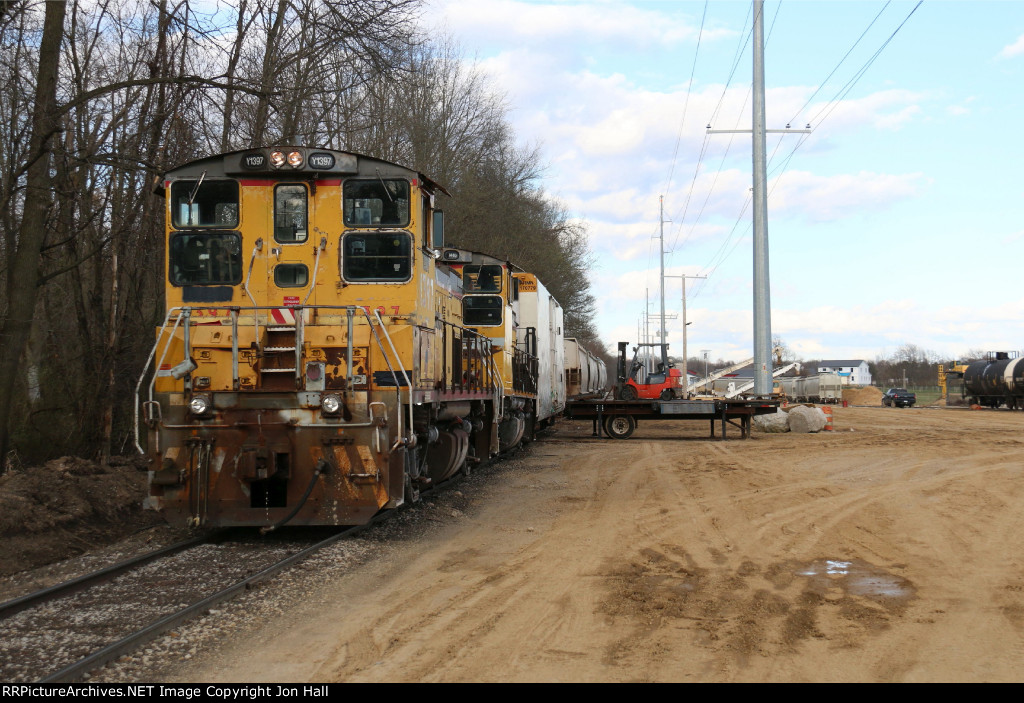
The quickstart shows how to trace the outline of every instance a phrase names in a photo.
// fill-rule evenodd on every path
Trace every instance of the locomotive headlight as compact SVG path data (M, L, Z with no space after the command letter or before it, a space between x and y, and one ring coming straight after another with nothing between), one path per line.
M298 151L291 151L287 157L287 161L289 165L293 168L298 168L302 166L304 159L303 154Z
M270 161L271 165L275 168L281 168L286 162L286 157L283 151L273 151L270 155Z
M323 412L327 414L334 414L338 413L341 407L341 399L336 395L324 395L321 401L321 407Z
M189 402L189 408L192 413L196 415L202 415L208 412L212 405L210 397L206 395L194 395Z

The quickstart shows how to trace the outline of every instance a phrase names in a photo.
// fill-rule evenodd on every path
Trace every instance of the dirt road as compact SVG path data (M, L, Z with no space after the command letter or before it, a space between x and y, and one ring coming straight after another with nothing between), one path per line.
M233 639L175 672L183 681L1021 681L1024 667L1024 413L935 409L836 408L834 432L814 435L755 435L751 440L709 441L705 423L643 423L630 441L592 440L589 425L565 424L518 461L499 466L467 492L472 505L427 540L401 544L371 564L304 597L305 607L290 610L244 638Z

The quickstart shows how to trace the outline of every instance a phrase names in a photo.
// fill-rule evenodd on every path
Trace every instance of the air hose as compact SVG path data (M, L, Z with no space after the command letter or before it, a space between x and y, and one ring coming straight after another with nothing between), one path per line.
M302 508L309 497L320 475L326 471L329 467L328 462L322 457L318 462L314 471L310 482L303 495L294 509L283 519L272 525L260 528L259 533L264 535L277 529L283 526L291 520Z

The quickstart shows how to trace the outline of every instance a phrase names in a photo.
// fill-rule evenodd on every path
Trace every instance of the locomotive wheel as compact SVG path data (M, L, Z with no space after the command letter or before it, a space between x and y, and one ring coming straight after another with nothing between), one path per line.
M638 396L637 391L633 386L625 385L620 392L620 399L629 401L636 400Z
M630 437L636 428L636 421L632 416L626 415L614 415L609 417L605 420L604 427L607 434L614 439L626 439Z

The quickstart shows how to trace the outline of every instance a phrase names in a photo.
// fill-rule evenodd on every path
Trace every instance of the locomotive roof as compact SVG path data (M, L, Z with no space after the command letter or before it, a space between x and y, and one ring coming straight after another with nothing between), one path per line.
M259 147L216 154L189 161L168 170L155 189L158 194L162 194L164 180L168 177L198 177L206 172L208 176L247 176L256 178L283 175L309 178L338 176L417 177L430 189L451 195L444 187L424 174L395 163L357 153L294 145ZM303 155L302 163L298 168L287 165L275 168L270 165L271 152L291 153L296 151Z

